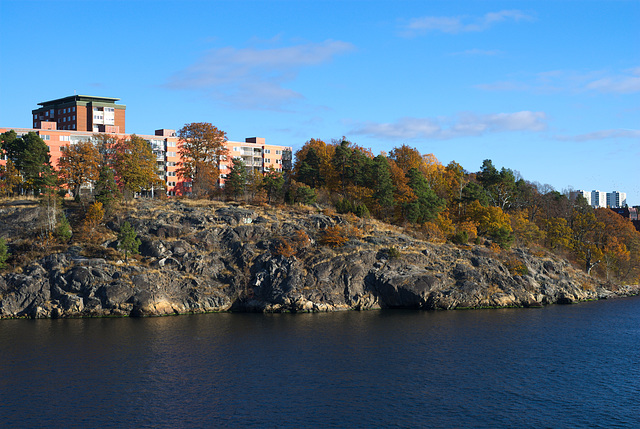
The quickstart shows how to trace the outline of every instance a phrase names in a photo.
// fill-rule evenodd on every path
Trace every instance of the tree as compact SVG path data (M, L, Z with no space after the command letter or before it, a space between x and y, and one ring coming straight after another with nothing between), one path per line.
M235 199L244 195L246 188L248 176L246 168L242 159L233 159L232 164L233 164L230 172L227 176L225 183L225 191L229 197Z
M127 220L126 220L120 229L118 236L118 248L125 253L125 263L128 263L128 257L129 253L134 254L138 254L141 243L140 239L138 238L134 228L130 224Z
M510 217L499 207L492 206L484 207L477 201L467 207L467 217L476 224L478 235L482 235L490 238L503 248L509 248L513 242L514 238L512 232Z
M0 270L4 270L7 266L6 262L7 260L11 255L12 254L8 252L8 248L4 239L0 237Z
M156 172L156 158L153 153L150 145L148 141L134 134L128 139L120 139L116 144L114 154L114 165L119 183L122 188L125 195L133 196L133 194L140 192L144 190L162 186L162 182L158 178Z
M0 166L0 195L5 196L13 196L17 187L22 183L22 178L19 172L15 167L13 162L9 158L4 166Z
M228 154L225 144L227 140L226 133L209 123L187 123L177 134L181 139L179 150L181 159L177 172L180 177L192 182L192 191L195 196L209 194L216 187L219 175L219 161Z
M46 169L51 169L49 149L42 139L34 132L30 132L23 137L19 138L13 129L0 135L0 139L8 159L12 161L15 167L23 177L23 187L27 190L34 192L38 191L43 184L41 178Z
M68 145L61 148L62 155L58 161L59 175L72 190L75 197L79 199L80 190L81 186L86 183L92 183L98 180L99 175L100 153L97 146L90 141L86 140L72 145Z
M106 166L102 166L96 185L96 193L95 200L103 204L106 213L108 216L111 212L115 203L121 199L121 195L117 187L113 170Z
M84 230L87 235L91 236L99 224L103 221L104 215L104 211L102 203L96 202L90 206L85 216L84 223Z
M419 151L416 149L403 144L400 148L395 148L391 150L389 154L389 158L394 161L399 168L406 174L413 168L420 170L423 163L423 159Z
M269 171L263 176L262 186L266 193L267 194L268 204L272 204L272 199L278 199L282 197L285 182L283 174L280 172L273 171Z
M438 197L430 187L422 173L416 168L411 168L407 175L409 180L408 184L415 194L415 198L407 203L405 209L406 217L409 222L418 223L424 223L435 219L440 211L444 208L444 201Z
M372 206L376 216L384 218L388 217L393 211L395 203L393 196L394 194L394 185L392 179L388 161L386 157L382 155L378 155L373 159L373 163L370 172L369 182L373 191L372 198L374 202Z

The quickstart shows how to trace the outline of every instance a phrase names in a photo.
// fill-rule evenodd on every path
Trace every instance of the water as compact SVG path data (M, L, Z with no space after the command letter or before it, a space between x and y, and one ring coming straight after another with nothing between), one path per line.
M0 427L501 427L640 427L640 297L566 306L552 306L545 308L438 312L382 311L287 315L221 314L140 319L0 320Z

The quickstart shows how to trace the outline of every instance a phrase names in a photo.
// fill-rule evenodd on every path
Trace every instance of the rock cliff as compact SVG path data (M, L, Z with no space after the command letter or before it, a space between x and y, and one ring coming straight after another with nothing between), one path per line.
M336 215L320 214L318 210L301 208L284 211L246 206L241 207L222 204L173 201L164 203L142 202L134 210L124 211L106 225L113 237L99 244L110 257L89 256L82 245L75 245L0 275L0 317L36 317L140 316L221 311L289 312L387 308L444 309L517 306L527 307L638 294L638 287L606 284L575 269L567 262L549 254L534 254L524 248L498 253L484 245L458 246L425 242L404 234L403 230L373 221L363 224L357 219ZM133 225L142 241L140 257L128 265L117 258L115 235L125 220ZM22 228L20 222L33 218L31 208L13 208L0 211L5 233ZM344 226L344 231L351 231L349 241L340 248L321 246L318 240L326 229L336 225Z

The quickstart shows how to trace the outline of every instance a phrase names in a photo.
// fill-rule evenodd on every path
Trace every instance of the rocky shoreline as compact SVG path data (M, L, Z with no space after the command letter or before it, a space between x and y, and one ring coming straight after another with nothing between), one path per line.
M534 253L522 248L497 253L487 245L459 246L427 242L408 236L400 229L372 221L367 223L347 216L324 214L312 208L283 211L269 208L232 206L221 203L196 205L173 201L142 204L133 212L125 212L106 225L114 236L100 244L107 254L115 253L115 234L126 220L133 225L142 241L141 256L131 265L109 257L87 257L81 245L72 246L61 252L50 254L18 270L0 275L0 318L146 316L231 311L274 312L313 312L391 308L405 308L429 310L498 307L537 307L552 304L563 304L639 294L639 287L609 284L587 275L555 255ZM326 229L338 225L355 232L343 246L332 248L320 245L319 238ZM26 213L16 214L17 208L0 213L0 219L27 219Z

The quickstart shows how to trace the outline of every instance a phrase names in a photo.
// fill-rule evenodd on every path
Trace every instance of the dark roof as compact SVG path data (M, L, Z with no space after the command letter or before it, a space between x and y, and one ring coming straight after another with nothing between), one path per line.
M93 102L110 103L114 103L120 100L119 98L103 97L83 95L75 95L62 98L38 103L40 105L44 107L52 105L57 105L65 103L74 102Z

